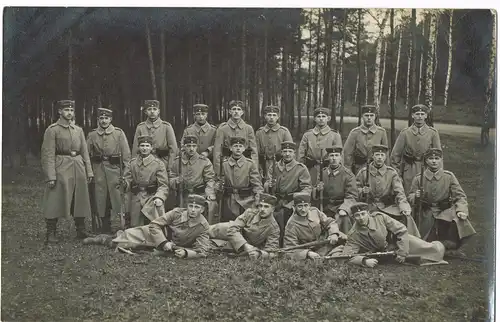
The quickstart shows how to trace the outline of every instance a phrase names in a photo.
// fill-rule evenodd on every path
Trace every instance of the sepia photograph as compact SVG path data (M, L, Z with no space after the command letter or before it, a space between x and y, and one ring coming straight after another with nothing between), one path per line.
M1 321L494 321L495 266L496 126L498 12L494 9L424 8L108 7L61 7L3 6L1 256Z

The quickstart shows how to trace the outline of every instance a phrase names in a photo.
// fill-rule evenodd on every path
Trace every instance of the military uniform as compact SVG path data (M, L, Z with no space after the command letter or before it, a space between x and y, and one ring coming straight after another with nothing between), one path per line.
M163 202L167 199L169 190L168 185L168 175L164 163L160 160L151 154L145 157L140 155L130 161L125 170L124 177L128 191L130 191L130 200L129 209L131 217L131 226L134 227L146 224L146 218L151 221L155 219L158 214L152 203L153 199L160 198ZM142 137L140 137L139 144L141 143Z
M199 124L195 122L187 127L184 131L181 140L181 145L184 145L184 140L186 136L196 136L198 144L198 148L197 152L200 153L206 152L211 160L215 139L217 127L207 122L204 124ZM196 104L193 108L193 113L202 112L208 112L208 106L203 104Z
M410 188L413 179L420 171L423 154L430 148L436 148L441 149L440 137L437 130L425 124L419 128L414 124L413 125L402 130L398 136L392 150L390 158L392 166L399 171L399 173L402 178L405 191L408 192ZM428 109L421 105L417 105L412 108L413 113L420 111L428 112Z
M121 173L119 169L129 162L131 154L125 133L120 129L111 124L105 129L99 127L95 129L88 134L87 141L88 149L95 177L95 199L98 216L103 218L103 227L105 231L110 231L110 219L108 211L111 207L115 215L119 212L122 201L120 191L117 187ZM113 116L111 110L105 109L99 109L99 115ZM123 162L120 166L120 161Z
M153 137L153 153L164 162L166 169L170 170L174 159L178 152L178 147L174 131L170 123L162 120L159 118L152 122L149 119L144 122L142 122L137 125L132 148L132 156L135 156L138 152L138 137L146 135ZM143 107L148 108L146 107L154 106L159 107L159 102L155 100L146 100Z
M298 153L298 161L306 165L310 172L313 187L317 182L318 173L321 157L325 157L324 149L336 145L342 145L342 140L340 134L327 125L321 129L317 126L305 132L300 143ZM314 116L322 113L329 115L329 111L323 108L315 109Z
M93 173L83 130L72 122L67 122L61 118L57 122L49 126L45 131L41 151L41 163L46 182L55 181L55 186L51 188L47 186L44 193L43 202L43 212L47 226L47 241L51 236L55 238L57 223L58 218L69 218L73 214L78 235L83 238L85 227L84 217L89 217L91 213L87 181L89 177L93 177ZM58 101L59 110L68 107L74 107L74 101Z

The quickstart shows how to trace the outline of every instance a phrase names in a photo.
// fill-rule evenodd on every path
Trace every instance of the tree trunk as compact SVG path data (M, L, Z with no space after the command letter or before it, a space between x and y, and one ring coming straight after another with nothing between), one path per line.
M383 87L385 82L385 72L387 61L387 41L384 40L384 46L382 60L382 71L380 81L378 96L378 100L379 104L381 103L383 91Z
M357 56L357 78L356 93L356 97L355 101L357 102L358 106L358 126L361 125L362 105L363 100L361 96L363 87L363 83L362 78L363 73L361 69L361 43L360 45L361 39L361 34L362 12L363 9L357 9L358 14L357 29L357 38L356 42Z
M426 72L426 84L425 99L425 103L431 110L433 103L433 84L434 76L433 78L434 68L435 45L436 31L436 14L430 14L429 21L429 39L428 37L429 45L429 50L427 51Z
M364 75L365 93L365 105L369 104L368 103L368 92L369 94L368 87L368 73L367 62L365 59L364 63L365 75Z
M242 30L241 38L242 36L241 43L241 94L241 99L244 103L246 107L245 110L245 114L249 116L248 110L248 106L246 96L246 21L244 17L243 19Z
M263 107L270 105L270 101L271 101L269 93L269 76L268 53L268 38L269 28L268 17L265 17L264 28L264 60L263 65L264 69L263 76Z
M408 102L409 100L408 107L409 105L408 112L408 126L412 125L411 107L415 105L415 96L417 89L416 68L417 70L416 63L416 52L417 38L416 15L416 9L412 9L411 23L411 30L412 36L411 34L410 51L411 55L410 59L411 67L409 70L409 90Z
M302 33L300 24L297 24L297 33L296 37L297 45L296 43L297 49L297 71L296 76L297 80L296 81L298 85L297 101L297 105L298 127L298 134L303 133L301 132L302 126L302 121L301 114L303 105L302 102L302 73L301 65L302 59L302 48L301 35Z
M391 147L393 146L396 138L395 127L395 86L397 79L397 72L395 76L390 83L390 91L389 102L391 114ZM390 16L390 40L388 60L389 62L388 66L389 70L388 69L388 74L392 76L394 69L394 47L395 49L394 42L394 9L391 9Z
M321 39L321 10L323 9L319 9L317 25L316 34L317 42L316 47L315 68L314 89L314 108L318 107L318 96L319 74L319 55Z
M72 32L70 28L68 35L68 40L67 38L68 44L68 99L73 99L73 63L72 42Z
M153 56L151 38L149 25L149 21L146 17L146 36L148 51L149 62L150 72L151 81L152 85L153 99L157 100L157 89L155 75L155 70Z
M312 65L312 36L313 26L312 19L313 15L311 9L309 17L309 35L308 58L308 63L307 86L307 105L306 118L307 116L306 128L308 128L310 123L310 117L312 113L311 109L312 93L312 77L311 79L312 71L311 69Z
M165 71L166 66L165 39L165 31L161 30L160 36L161 56L160 71L161 93L161 103L160 103L162 114L165 118L167 114L167 97L166 74L166 69Z
M495 87L496 55L497 40L496 36L497 20L497 15L494 10L490 10L492 15L492 30L490 47L489 64L489 69L487 89L487 99L489 103L493 96L497 97L493 92L495 91ZM495 108L496 108L496 105L491 105Z
M373 98L374 96L374 104L379 107L380 101L380 86L381 88L380 81L380 69L381 57L382 45L384 33L385 26L389 16L389 10L386 10L384 17L382 21L379 26L379 34L377 39L375 65L374 89Z
M344 72L344 64L346 47L347 27L348 12L347 9L343 9L343 14L342 37L342 50L340 58L341 74L341 87L339 92L341 96L340 115L339 132L342 136L343 122L344 113L345 97Z
M451 79L452 66L453 42L452 32L453 28L453 9L449 9L449 22L448 43L448 59L447 70L445 87L444 96L444 106L446 107L448 106L449 90L450 83Z
M399 73L400 63L401 51L402 41L402 37L403 31L401 27L400 29L399 36L399 40L397 54L396 70L394 80L394 94L395 100L397 100L398 82Z
M332 14L331 9L325 9L324 13L325 35L325 63L323 69L324 80L323 84L325 84L324 88L323 97L323 106L326 107L330 98L329 86L326 86L326 84L329 84L331 79L331 60L332 44L332 40L333 24L331 16Z
M282 77L281 100L281 110L282 120L284 124L288 124L289 120L288 117L288 101L287 101L289 97L288 92L288 81L289 83L288 74L288 54L289 56L288 49L288 39L286 39L283 46L282 53ZM284 36L288 38L288 34Z

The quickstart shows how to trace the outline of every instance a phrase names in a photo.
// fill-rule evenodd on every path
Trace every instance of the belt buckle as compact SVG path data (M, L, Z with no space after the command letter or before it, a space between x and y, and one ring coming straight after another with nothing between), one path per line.
M77 155L77 152L75 151L71 151L70 154L73 158L74 157Z

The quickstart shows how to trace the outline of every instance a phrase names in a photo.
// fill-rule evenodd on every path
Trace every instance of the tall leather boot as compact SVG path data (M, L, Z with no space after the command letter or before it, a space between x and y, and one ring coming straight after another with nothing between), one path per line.
M46 237L45 244L57 244L59 241L56 236L57 224L58 219L57 218L53 218L51 219L46 219L46 229L47 229L46 233Z
M85 218L81 217L77 218L74 218L75 225L77 234L76 238L79 239L83 239L89 237L89 235L85 230Z

